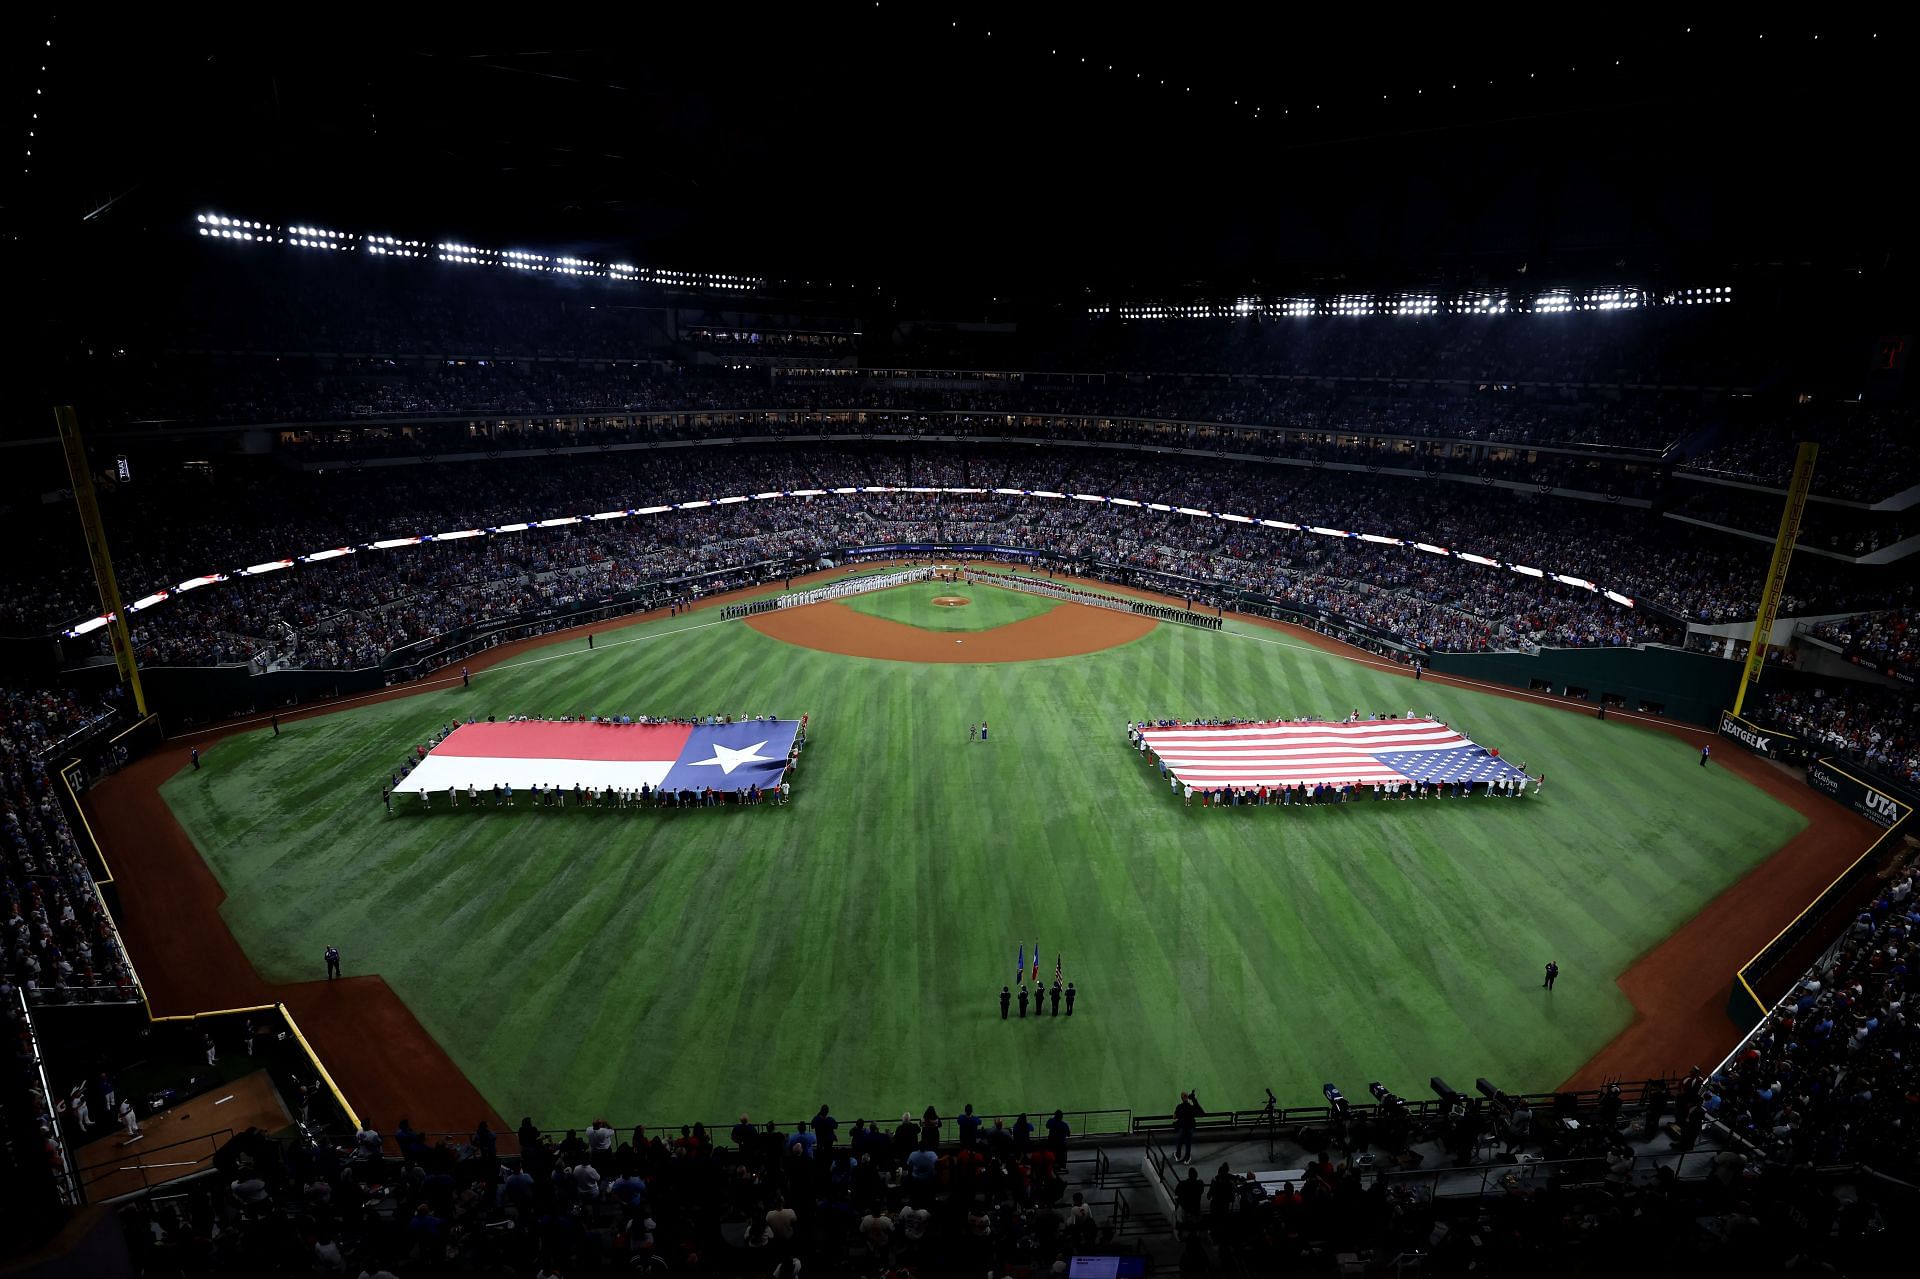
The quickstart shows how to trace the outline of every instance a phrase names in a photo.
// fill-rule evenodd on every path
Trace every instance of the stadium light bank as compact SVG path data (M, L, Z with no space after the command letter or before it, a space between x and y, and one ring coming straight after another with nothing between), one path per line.
M524 250L487 248L449 240L434 241L402 238L384 234L349 232L307 224L277 224L214 213L196 214L196 233L206 239L250 246L363 254L370 257L422 259L463 266L489 267L526 273L592 277L677 288L747 292L765 287L764 277L743 274L686 271L572 257L546 255Z

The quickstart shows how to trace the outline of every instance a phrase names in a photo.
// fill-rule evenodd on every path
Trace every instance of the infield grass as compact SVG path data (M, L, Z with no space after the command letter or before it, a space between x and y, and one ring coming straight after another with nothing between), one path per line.
M1055 606L1056 600L1001 587L933 582L920 582L841 600L851 609L877 617L936 632L967 632L984 631L1045 614ZM954 607L933 603L939 598L961 598L969 601L965 606Z
M1803 819L1666 734L1483 693L1410 682L1238 621L1216 634L1166 624L1137 642L1082 658L1001 665L913 665L805 651L699 613L599 632L593 652L572 641L475 675L472 688L440 690L226 739L163 791L227 891L226 919L268 980L317 979L323 945L339 945L349 973L381 973L501 1113L551 1124L717 1121L740 1112L793 1121L828 1101L843 1121L971 1102L981 1111L1122 1106L1162 1113L1189 1087L1214 1108L1256 1106L1268 1085L1288 1104L1312 1103L1327 1080L1358 1096L1372 1078L1411 1096L1434 1074L1525 1091L1554 1087L1630 1021L1614 977L1800 828ZM674 812L382 811L379 789L407 750L452 717L579 710L811 714L812 734L788 808ZM1543 796L1312 809L1187 810L1126 744L1128 718L1406 711L1409 701L1550 778ZM1074 1018L1001 1022L995 995L1037 940L1049 981L1057 953L1082 993ZM1564 969L1555 992L1539 989L1548 958ZM992 721L992 743L969 743L968 723Z

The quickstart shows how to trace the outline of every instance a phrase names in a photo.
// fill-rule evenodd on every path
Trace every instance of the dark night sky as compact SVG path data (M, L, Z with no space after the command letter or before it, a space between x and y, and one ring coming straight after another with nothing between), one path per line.
M848 3L770 15L708 5L667 22L651 12L370 21L365 11L228 11L99 22L80 14L17 18L10 42L10 102L35 135L6 195L5 229L21 243L175 228L200 208L424 237L456 237L695 268L870 281L930 295L1145 293L1197 284L1275 288L1341 279L1372 286L1509 275L1521 264L1565 277L1800 260L1894 274L1909 270L1911 230L1899 204L1912 162L1906 31L1684 28L1685 20L1600 18L1569 28L1492 29L1340 6L1318 20L1277 8L1253 18L1235 8L967 7Z

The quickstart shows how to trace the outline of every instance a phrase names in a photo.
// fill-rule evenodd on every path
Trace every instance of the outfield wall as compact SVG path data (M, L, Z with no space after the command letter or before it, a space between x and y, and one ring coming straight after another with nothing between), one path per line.
M1540 687L1557 695L1586 698L1595 705L1618 704L1631 711L1644 710L1689 723L1717 728L1722 708L1732 703L1742 665L1722 658L1666 647L1591 649L1541 649L1537 654L1513 653L1468 654L1436 652L1427 659L1433 672L1527 689Z
M1751 1032L1838 935L1839 929L1873 898L1878 888L1878 877L1902 855L1909 838L1916 834L1914 815L1920 808L1920 796L1854 765L1829 756L1809 761L1805 777L1808 786L1887 830L1733 975L1728 997L1727 1014L1744 1032Z
M818 557L810 554L797 561L766 561L655 584L570 608L547 609L451 632L391 653L380 666L348 671L276 671L256 675L249 667L157 668L144 672L150 703L170 727L380 689L501 643L662 606L675 594L708 594L812 571ZM1733 696L1741 665L1716 657L1664 647L1601 649L1543 649L1536 653L1433 654L1426 658L1431 671L1526 689L1536 688L1711 726ZM1192 599L1195 606L1250 612L1297 622L1406 661L1419 654L1398 639L1299 602L1246 594L1229 586L1157 571L1075 559L1049 551L987 544L892 544L835 548L821 554L836 560L950 557L1009 560L1036 565L1061 564L1067 571Z

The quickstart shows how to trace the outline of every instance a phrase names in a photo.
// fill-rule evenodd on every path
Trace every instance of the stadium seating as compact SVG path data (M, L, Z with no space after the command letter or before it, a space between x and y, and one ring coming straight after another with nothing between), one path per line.
M72 695L53 691L0 689L0 852L0 890L5 892L5 921L0 927L0 976L24 992L29 1003L124 1002L139 996L112 919L95 889L93 874L54 793L55 780L49 772L49 751L62 738L111 712L85 705Z
M84 372L86 423L125 432L140 478L101 497L126 599L239 567L349 545L742 494L826 492L375 549L180 591L131 619L142 664L411 673L437 640L491 624L537 630L590 605L633 611L903 545L972 545L1045 556L1087 573L1349 625L1399 654L1725 642L1685 628L1753 617L1794 441L1822 441L1816 493L1870 505L1920 483L1911 408L1795 405L1722 393L1768 383L1778 348L1726 341L1724 316L1692 314L1152 326L1101 321L1023 340L996 369L995 342L834 331L759 342L496 277L391 289L298 265L222 275L215 305L112 318ZM1064 1274L1070 1252L1128 1248L1121 1194L1072 1203L1089 1184L1009 1135L908 1163L920 1126L903 1116L904 1135L862 1122L843 1135L850 1160L798 1152L786 1129L574 1135L242 1134L178 1198L126 1211L137 1260L152 1273L762 1273L794 1255L826 1274L904 1269ZM1697 1100L1752 1151L1715 1156L1710 1176L1632 1181L1613 1156L1534 1180L1519 1163L1466 1208L1401 1193L1348 1159L1311 1168L1297 1197L1221 1180L1204 1227L1250 1273L1329 1270L1342 1250L1429 1252L1437 1265L1538 1273L1541 1258L1591 1247L1730 1265L1788 1228L1832 1251L1868 1253L1878 1221L1793 1169L1812 1160L1914 1173L1913 1060L1901 1005L1914 914L1910 873L1879 894L1837 953ZM138 998L133 973L54 790L52 745L103 713L71 693L5 692L0 1003L18 1045L31 1008ZM1912 518L1828 502L1811 505L1800 544L1832 553L1790 577L1781 614L1856 613L1812 635L1911 670L1912 575L1839 562L1900 544ZM0 632L45 637L99 611L58 485L20 479L1 518L19 550L0 595ZM1896 690L1806 681L1761 687L1749 713L1905 781L1920 781L1913 703ZM59 1114L17 1052L0 1097L0 1132L39 1187ZM1487 566L1402 545L1032 493L1106 495L1433 544L1501 561ZM1509 563L1578 576L1633 600L1509 570ZM73 659L106 652L99 631L64 650ZM1759 535L1736 537L1664 519L1666 513Z
M1801 736L1814 747L1864 760L1872 767L1904 782L1920 782L1920 728L1912 694L1906 690L1830 682L1810 687L1765 689L1753 713L1761 720Z
M312 474L255 467L209 481L163 479L107 498L108 525L142 529L120 555L119 573L128 596L210 571L368 540L741 492L864 484L1011 487L1120 495L1422 540L1586 578L1654 605L1670 617L1726 622L1750 616L1766 548L1740 539L1658 539L1644 533L1646 514L1595 503L1556 503L1529 494L1377 477L1358 489L1347 473L1086 450L890 444L857 448L652 449L504 467L475 462ZM145 659L170 664L245 660L292 630L321 630L339 661L362 665L375 653L471 621L569 597L568 577L597 574L614 590L689 569L721 568L883 542L993 542L1189 576L1340 611L1430 648L1476 649L1521 644L1617 644L1671 636L1671 622L1647 610L1624 610L1590 593L1396 547L1097 505L1024 498L895 493L784 501L366 554L253 582L227 582L169 601L137 618ZM84 566L56 530L39 526L44 576L19 581L5 617L14 630L70 625L85 613ZM1887 583L1866 571L1794 578L1782 612L1815 611L1884 598ZM361 613L402 614L354 639Z
M1911 674L1920 670L1920 638L1915 638L1915 609L1903 608L1820 623L1814 626L1811 633L1838 646L1846 653L1857 654L1894 670Z
M1920 1152L1910 1120L1920 1076L1904 1011L1914 931L1920 920L1914 890L1919 872L1911 855L1884 875L1877 890L1840 939L1709 1085L1711 1107L1722 1122L1781 1165L1866 1164L1896 1177L1910 1178L1920 1171Z

